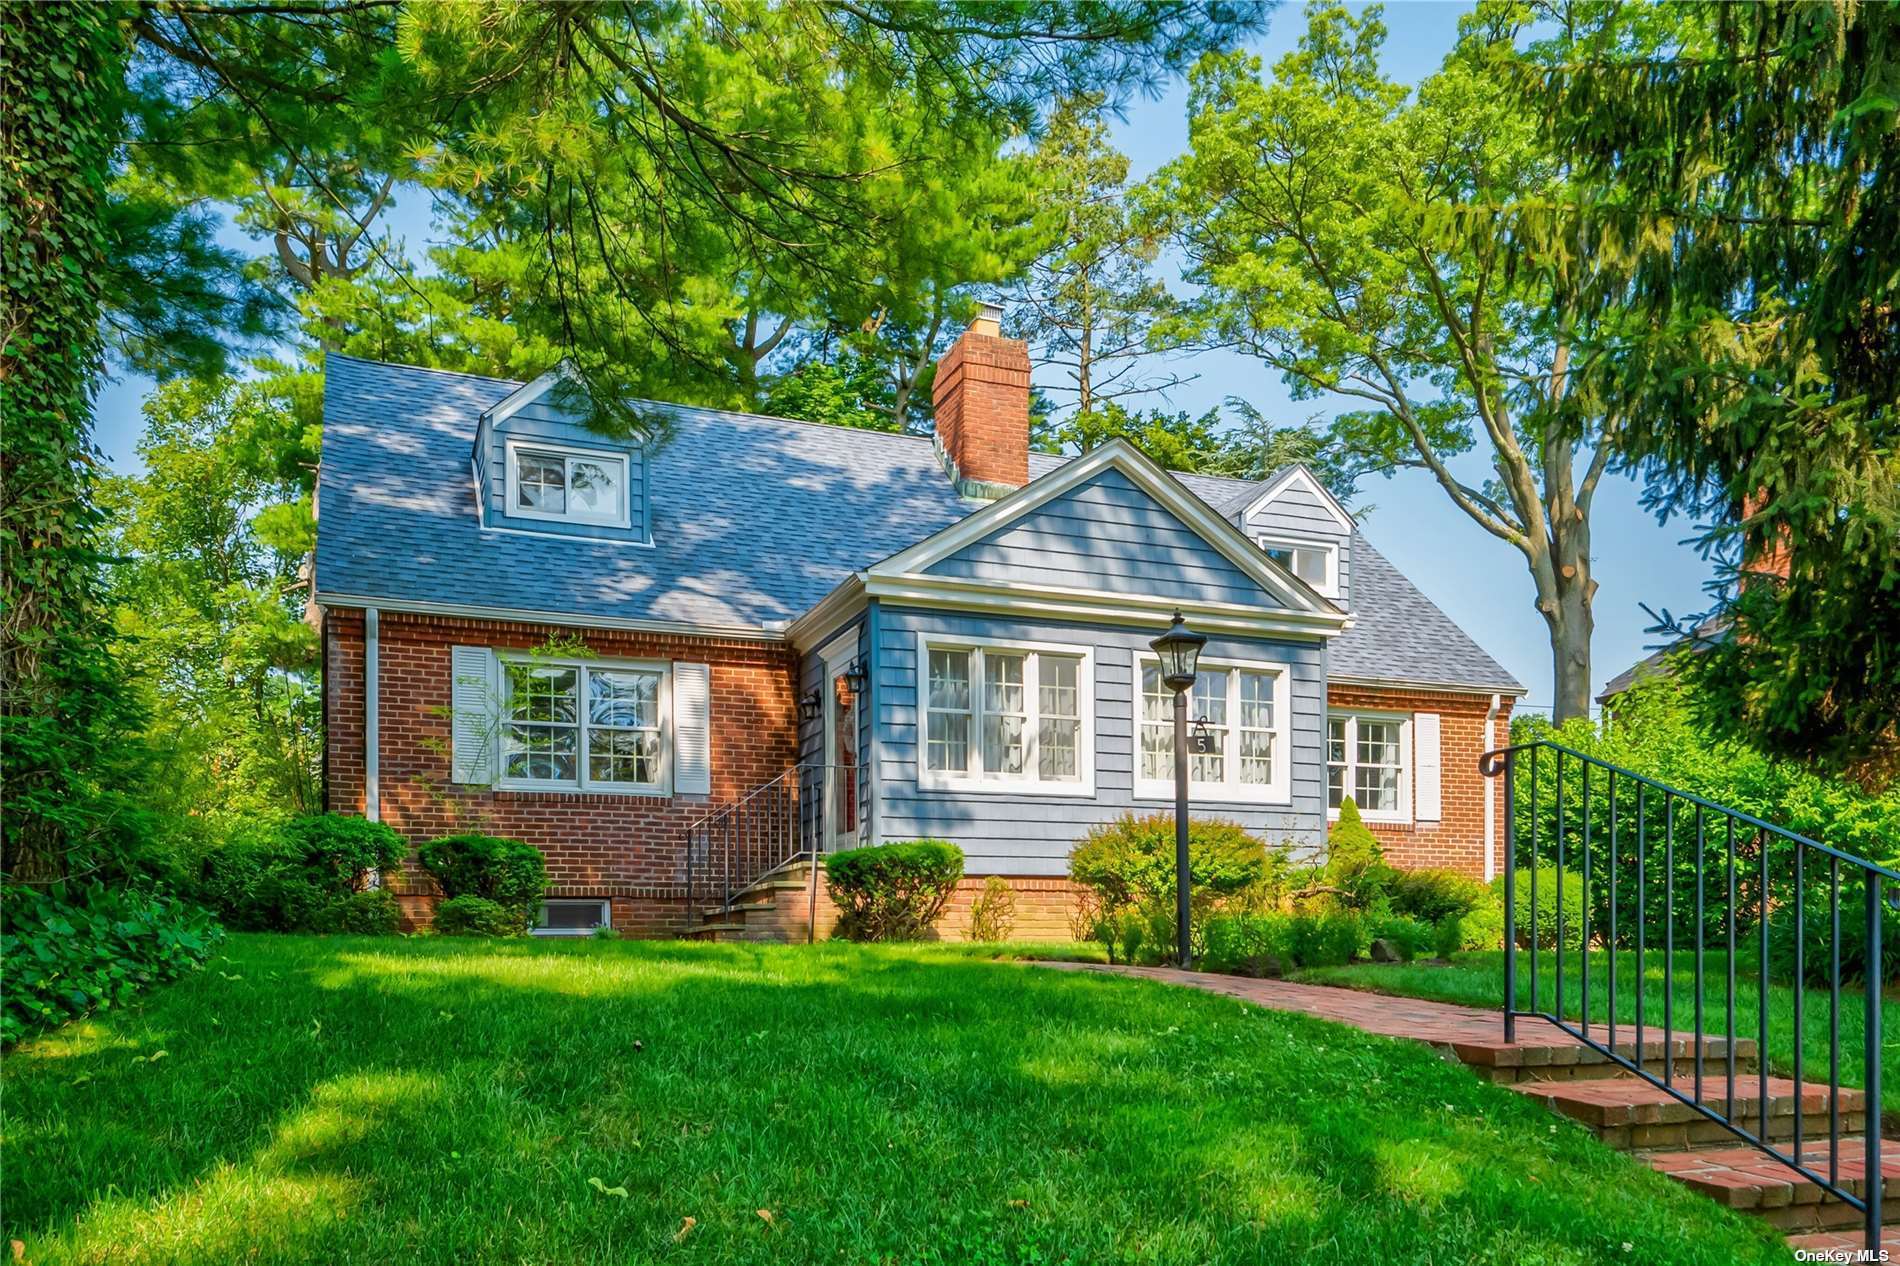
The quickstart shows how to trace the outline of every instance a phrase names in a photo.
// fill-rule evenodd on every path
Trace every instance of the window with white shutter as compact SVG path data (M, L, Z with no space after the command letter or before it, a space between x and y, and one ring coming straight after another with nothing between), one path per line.
M679 794L692 795L711 794L710 713L710 667L705 663L675 662L673 666L673 688L676 756L675 789Z
M1437 821L1441 819L1441 714L1420 711L1413 716L1414 756L1415 819L1422 821Z
M494 754L496 746L498 716L495 659L490 648L477 646L453 646L451 654L452 686L452 782L468 785L491 785L495 780Z

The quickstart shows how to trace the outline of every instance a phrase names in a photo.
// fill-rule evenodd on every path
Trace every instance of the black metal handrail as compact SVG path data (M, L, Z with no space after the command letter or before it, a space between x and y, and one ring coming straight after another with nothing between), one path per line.
M1544 738L1487 752L1478 759L1483 777L1504 777L1504 1033L1513 1042L1519 1016L1549 1022L1863 1214L1867 1248L1878 1250L1882 1223L1881 1124L1882 899L1900 909L1900 873L1738 811ZM1861 984L1865 994L1864 1195L1856 1195L1841 1178L1840 1031L1844 898L1863 907ZM1791 953L1794 1105L1791 1153L1771 1139L1768 1065L1770 968L1777 935ZM1828 1148L1824 1173L1804 1149L1806 1089L1804 1057L1806 987L1811 977L1829 991ZM1738 952L1756 955L1758 1128L1736 1111L1736 1008ZM1674 972L1689 876L1680 854L1693 849L1693 1068L1687 1089L1678 1087ZM1705 1089L1705 965L1711 928L1726 959L1720 1110ZM1649 1072L1645 981L1652 934L1663 940L1662 1077ZM1539 870L1554 863L1552 1005L1541 1010ZM1617 950L1635 948L1633 1060L1618 1045ZM1592 1037L1590 947L1605 947L1605 1042ZM1567 941L1563 895L1567 852L1576 867L1584 925ZM1579 951L1576 1022L1565 1017L1564 963L1571 949ZM1528 861L1529 938L1520 937L1517 871ZM1530 1006L1518 1006L1519 940L1530 960ZM1811 897L1819 891L1826 900L1818 930L1809 920ZM1708 872L1719 866L1712 910ZM1810 937L1817 937L1821 966L1810 954Z
M800 763L731 802L707 812L686 828L686 892L689 912L694 916L715 905L721 913L731 912L737 897L758 881L805 855L815 859L822 850L826 823L825 787L829 776L855 779L856 766Z

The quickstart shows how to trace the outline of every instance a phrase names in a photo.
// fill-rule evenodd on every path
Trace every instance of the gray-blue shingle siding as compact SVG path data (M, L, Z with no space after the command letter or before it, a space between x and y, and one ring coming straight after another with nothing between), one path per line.
M1157 631L1064 623L1022 622L880 605L875 667L877 835L886 840L934 837L953 840L963 848L972 874L1063 875L1069 850L1088 828L1130 812L1144 814L1169 811L1171 801L1135 797L1137 660ZM1093 647L1095 662L1095 793L1093 797L926 790L919 787L918 633L960 637L992 637ZM1232 818L1273 842L1289 840L1304 846L1318 846L1324 832L1323 725L1325 706L1324 655L1318 643L1215 637L1203 652L1209 657L1286 663L1290 674L1291 798L1286 806L1195 799L1195 812Z

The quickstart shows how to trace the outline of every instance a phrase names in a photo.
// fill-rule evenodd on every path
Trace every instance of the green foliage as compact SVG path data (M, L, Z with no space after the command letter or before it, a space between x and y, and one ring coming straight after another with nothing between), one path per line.
M1015 891L1002 876L991 875L986 880L982 891L972 903L970 918L969 937L971 941L997 943L1007 941L1014 929L1016 912Z
M1385 940L1397 951L1402 961L1410 961L1429 952L1436 952L1440 937L1438 926L1422 919L1396 914L1370 916L1365 923L1368 940Z
M519 909L476 895L461 895L444 900L435 907L433 929L441 935L504 937L525 935L529 927Z
M1342 801L1339 817L1329 832L1329 852L1323 877L1338 901L1350 910L1384 910L1388 906L1387 890L1396 873L1385 861L1383 851L1376 838L1364 823L1355 803L1349 798Z
M1679 678L1650 678L1617 699L1604 725L1572 722L1554 730L1536 720L1513 723L1513 741L1546 736L1578 751L1883 865L1900 863L1900 786L1872 794L1844 778L1825 776L1788 759L1768 756L1743 742L1706 731L1690 698L1694 690ZM1616 889L1619 945L1634 947L1637 908L1633 852L1638 837L1638 801L1626 780L1618 787L1618 865L1611 865L1609 787L1599 774L1589 786L1591 926L1597 938L1607 938L1611 883ZM1666 881L1664 843L1671 824L1663 796L1652 792L1641 801L1644 840L1645 928L1648 945L1662 944L1664 884L1675 883L1676 940L1687 944L1696 934L1692 909L1697 855L1694 811L1678 803L1674 828L1674 876ZM1768 850L1769 908L1793 909L1794 844L1742 828L1736 832L1738 937L1758 936L1763 842ZM1535 789L1528 759L1516 762L1518 857L1528 859L1532 824L1538 831L1538 857L1554 863L1557 820L1552 758L1542 754ZM1706 902L1702 933L1709 944L1726 943L1728 835L1716 818L1704 825L1703 867L1721 896ZM1859 975L1864 906L1863 883L1850 867L1843 873L1843 967ZM1566 867L1582 870L1584 790L1573 764L1566 772L1564 842ZM1884 938L1900 941L1900 914L1888 910ZM1789 967L1792 953L1791 933L1770 939ZM1817 879L1816 857L1807 858L1809 885Z
M1343 964L1364 953L1370 941L1365 918L1357 912L1342 910L1319 910L1290 915L1291 952L1295 961L1302 966L1330 966Z
M381 887L352 893L329 904L320 911L311 930L359 935L394 935L398 930L401 910L393 893Z
M105 481L100 499L114 517L113 544L125 562L115 570L111 592L117 626L125 636L121 658L151 719L145 734L157 765L144 785L147 804L170 821L209 815L243 820L320 807L321 703L317 687L317 634L303 616L308 592L299 575L313 542L309 479L318 454L279 388L268 381L242 384L219 378L165 382L145 403L146 430L138 450L146 472ZM281 469L285 445L296 459L288 473Z
M1293 968L1293 916L1279 913L1218 914L1208 921L1204 931L1204 948L1196 963L1201 969L1214 972L1260 977L1280 974Z
M388 825L342 815L312 815L280 824L262 824L238 831L202 855L192 887L193 894L233 929L277 932L351 930L345 924L375 922L379 899L365 896L371 873L398 865L405 849L402 838Z
M838 933L851 940L868 941L916 940L927 935L963 876L963 852L955 845L941 840L921 840L865 847L829 854L825 859L827 890L840 909Z
M1814 5L1777 1L1744 5L1603 6L1582 12L1575 46L1543 74L1517 79L1523 114L1541 123L1547 145L1571 162L1578 196L1557 205L1508 206L1502 215L1509 235L1587 241L1590 265L1580 294L1595 312L1577 365L1579 389L1612 398L1630 421L1617 438L1621 454L1645 470L1649 507L1690 520L1719 561L1714 611L1664 623L1685 634L1714 616L1729 632L1680 665L1703 723L1768 753L1848 773L1871 788L1891 784L1900 764L1900 341L1894 337L1892 296L1900 265L1900 80L1900 9L1890 4Z
M450 898L481 897L510 910L523 929L533 924L548 886L545 859L539 850L523 842L475 834L458 834L429 841L418 848L418 859Z
M1392 913L1436 924L1447 917L1463 915L1490 901L1490 894L1483 883L1454 870L1426 868L1415 870L1395 870L1388 880L1387 887Z
M1126 814L1114 822L1093 827L1070 852L1070 879L1090 890L1098 921L1095 936L1110 948L1111 961L1177 961L1177 939L1175 819L1168 813L1142 817ZM1206 920L1222 907L1255 907L1277 896L1289 870L1285 850L1271 850L1236 823L1224 819L1196 818L1189 820L1189 869L1192 952L1200 951Z
M121 1003L143 988L175 979L201 966L224 935L209 913L174 898L93 884L78 890L60 889L51 894L23 887L5 891L5 929L0 935L0 973L7 983L0 1006L0 1044L10 1045L24 1036Z
M0 878L37 881L111 872L139 833L138 812L124 791L139 782L142 753L133 739L143 718L114 658L116 640L101 599L101 519L93 499L95 463L88 435L94 380L102 361L102 285L114 248L105 224L106 178L119 131L117 89L126 59L118 9L104 5L0 8L0 99L7 102L6 124L0 133L0 309L6 313L0 356L0 652L0 746L6 751L6 791L0 802Z
M1381 71L1382 12L1323 2L1310 7L1301 42L1270 68L1246 51L1208 56L1189 74L1189 152L1159 171L1139 195L1148 224L1173 235L1200 299L1159 335L1234 347L1281 375L1297 399L1329 398L1349 410L1335 419L1331 435L1364 471L1427 470L1458 509L1522 555L1540 614L1551 628L1558 714L1585 715L1589 689L1590 509L1620 415L1603 401L1570 388L1563 366L1575 300L1552 254L1531 254L1516 268L1501 267L1499 237L1451 227L1464 207L1475 221L1504 201L1558 198L1563 192L1563 153L1546 149L1508 82L1517 38L1532 20L1531 6L1491 6L1461 22L1458 45L1414 93ZM1492 477L1474 487L1456 470L1467 453Z
M1522 946L1554 947L1558 945L1560 921L1564 946L1574 949L1592 937L1586 921L1584 885L1579 874L1568 869L1561 871L1552 864L1543 864L1535 867L1519 866L1516 871L1515 927L1518 943ZM1491 885L1501 911L1506 889L1505 876L1500 874Z
M1483 950L1496 951L1503 947L1504 922L1502 901L1499 893L1485 888L1482 902L1463 914L1445 916L1438 924L1437 949L1440 957L1448 957L1454 952Z

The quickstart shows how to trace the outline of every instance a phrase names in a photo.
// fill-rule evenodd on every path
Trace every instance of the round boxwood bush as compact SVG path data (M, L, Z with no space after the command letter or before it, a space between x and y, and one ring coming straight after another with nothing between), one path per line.
M519 910L480 896L465 895L446 899L435 908L434 929L443 935L460 936L517 936L525 933L527 925Z
M851 940L887 941L920 939L928 932L963 877L964 855L956 845L941 840L921 840L860 848L831 854L825 860L827 889L841 911L838 932Z
M258 824L238 831L203 857L192 895L232 929L288 932L333 930L332 908L367 890L374 873L398 865L404 852L403 838L387 825L341 815L313 815L283 822Z
M1532 909L1532 879L1529 867L1516 869L1515 927L1518 944L1528 946L1534 935L1537 946L1545 948L1555 947L1558 937L1558 869L1553 865L1536 866L1536 909ZM1584 888L1580 875L1566 868L1562 873L1562 930L1566 947L1575 948L1585 941ZM1502 904L1505 890L1505 876L1499 875L1491 887L1498 901L1501 945Z
M418 851L419 862L436 880L448 898L481 897L518 912L523 919L531 921L548 887L545 860L538 848L516 840L469 833L442 837L423 844Z
M1076 882L1095 890L1106 913L1163 900L1172 902L1175 886L1175 821L1170 813L1142 817L1126 814L1115 821L1092 828L1070 853L1070 876ZM1263 843L1235 822L1212 818L1192 818L1189 823L1189 882L1193 895L1228 896L1267 881L1276 863Z
M1396 871L1388 880L1387 887L1392 913L1432 923L1440 922L1448 917L1465 915L1492 899L1483 883L1457 871L1441 868Z

